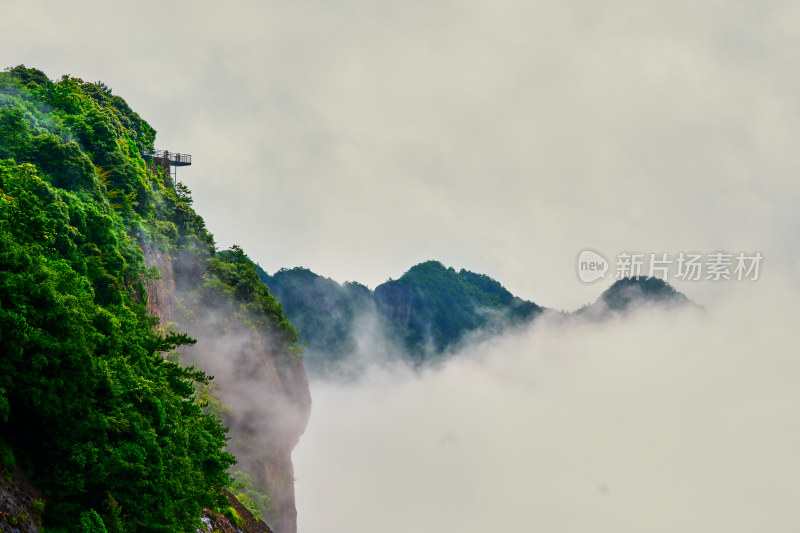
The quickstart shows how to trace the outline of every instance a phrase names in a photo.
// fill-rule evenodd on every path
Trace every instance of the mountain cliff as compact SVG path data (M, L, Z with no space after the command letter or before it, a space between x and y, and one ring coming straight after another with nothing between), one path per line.
M305 427L311 402L296 333L277 301L258 279L256 267L239 248L219 252L201 217L193 210L190 191L144 154L153 153L156 131L105 85L67 76L53 82L41 71L20 66L0 73L0 459L7 472L24 472L40 493L35 499L38 520L52 532L194 532L222 516L265 530L254 517L261 515L279 533L296 531L291 451Z
M158 269L161 278L150 281L150 293L157 295L150 307L153 315L161 317L163 323L177 323L199 342L195 345L181 349L180 360L203 369L214 376L213 387L203 392L213 411L230 430L228 448L237 458L234 476L245 474L249 482L242 492L255 502L260 512L277 533L296 532L296 511L294 497L294 478L291 454L305 428L310 412L310 392L300 351L295 345L297 333L283 315L282 307L258 278L256 267L238 247L204 258L200 255L178 249L173 256L166 252L147 251L146 264Z

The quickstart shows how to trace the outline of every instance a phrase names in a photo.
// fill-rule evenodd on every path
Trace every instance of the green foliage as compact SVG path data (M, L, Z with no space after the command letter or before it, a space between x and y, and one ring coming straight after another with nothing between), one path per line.
M10 406L6 397L6 391L0 387L0 422L8 422L8 415L10 410Z
M244 525L244 520L234 507L228 506L223 508L221 514L227 518L238 528L242 528Z
M16 525L21 524L25 522L29 519L28 515L23 511L19 511L16 515L12 516L9 521L12 525Z
M107 496L103 503L103 513L104 521L109 533L124 533L124 526L122 513L122 509L114 497L108 492Z
M288 318L298 329L300 340L308 344L306 360L312 372L323 374L334 369L337 363L355 350L359 326L356 320L366 314L377 313L376 325L391 339L396 340L412 359L420 362L436 356L457 344L467 333L481 329L498 332L507 327L531 320L543 310L537 304L517 298L491 277L464 270L458 272L435 261L428 261L413 267L398 280L391 280L377 287L374 293L363 285L351 282L343 284L316 274L305 268L282 269L271 276L260 270L260 278L283 304Z
M260 281L256 265L246 256L241 248L234 245L230 250L218 253L215 257L211 257L207 263L207 271L202 289L202 302L209 307L219 306L226 303L229 307L224 310L226 315L248 323L255 329L272 333L271 340L279 345L294 344L297 340L297 332L284 314L281 303L271 295L269 289Z
M108 533L102 520L98 514L92 509L81 514L78 530L79 533Z
M4 468L8 470L14 467L16 463L16 459L12 449L10 445L6 442L0 438L0 469Z
M516 298L499 283L488 276L463 270L456 272L452 267L447 268L438 261L427 261L413 267L399 279L379 285L374 292L378 310L394 324L396 332L409 352L420 359L431 353L441 353L461 340L466 333L482 328L498 331L510 325L529 320L541 312L542 308L533 303Z
M128 239L112 215L66 191L50 188L28 167L0 166L0 185L5 208L0 216L0 327L3 335L0 362L0 385L6 392L10 408L6 427L17 448L35 455L39 482L56 497L49 519L73 516L81 508L100 506L109 491L124 509L126 522L138 530L179 525L188 531L203 505L212 505L216 497L213 488L227 484L226 469L233 459L221 449L225 443L224 429L193 401L193 381L208 382L202 373L165 361L158 353L191 341L184 334L155 335L141 305L133 302L125 288L131 269L120 243Z
M29 152L23 158L35 162L45 174L51 176L50 181L53 186L70 190L80 190L91 191L98 186L95 170L90 159L74 141L64 142L53 134L45 134L31 138Z
M195 384L208 385L209 379L201 372L165 359L161 354L193 340L179 333L156 333L144 306L142 280L147 277L139 241L213 252L213 244L185 189L174 190L162 170L147 167L138 152L152 146L155 132L106 87L66 76L54 84L39 71L20 66L0 74L0 158L0 226L0 452L12 464L18 460L47 495L44 522L51 531L169 532L194 531L203 507L217 507L224 499L219 490L230 482L227 471L235 459L225 451L226 431L215 416L204 413L196 397ZM256 289L247 300L266 317L276 316L275 304ZM277 329L292 331L281 323Z
M235 496L240 503L258 520L261 520L263 517L255 502L248 494L244 493L239 493L235 495Z
M372 292L366 287L358 283L348 282L342 285L331 279L320 276L305 268L299 267L291 269L281 269L272 276L258 268L259 279L268 286L271 293L282 303L289 321L297 328L300 341L308 344L305 360L308 368L313 372L322 373L355 350L357 329L356 322L357 318L364 313L376 310L372 301Z
M638 279L632 278L619 279L601 295L595 307L599 304L600 308L613 312L626 312L639 305L648 304L652 305L675 306L692 305L693 303L684 295L676 290L663 279L652 277ZM584 308L578 312L588 312L591 308Z
M21 152L28 150L31 136L30 131L30 125L26 116L25 109L21 106L8 106L0 109L0 158L5 158L12 157L17 149Z
M27 68L23 65L12 68L8 68L7 71L13 78L20 80L23 85L46 86L51 84L51 82L44 72L40 70L32 68Z
M144 282L158 277L143 265L143 249L167 252L173 257L178 289L193 296L192 305L208 304L226 317L219 327L250 330L255 348L269 342L279 379L290 385L301 360L296 334L279 302L259 280L256 267L239 247L218 254L202 218L194 211L189 190L143 160L141 152L152 149L156 132L103 83L90 83L68 76L52 82L40 71L19 66L0 73L0 453L9 465L20 463L45 493L44 530L52 532L107 531L111 533L195 531L202 508L226 505L221 489L230 483L229 469L234 462L220 418L231 418L231 414L219 401L208 376L190 367L181 366L175 348L195 341L182 333L155 333L156 320L146 315ZM270 511L270 498L250 481L238 492L244 502L264 512ZM192 310L184 318L191 325ZM239 450L252 444L238 442Z
M230 489L239 502L258 519L272 518L272 499L268 492L258 487L249 475L240 469L237 468L232 471L233 482Z
M60 188L88 192L99 202L110 202L128 226L143 231L152 239L164 239L157 222L172 218L176 211L189 216L164 169L148 167L140 155L142 151L152 149L156 131L134 113L123 99L112 94L108 87L65 76L57 82L51 82L39 71L19 66L0 74L0 157L34 164L46 181ZM179 220L188 232L196 234L202 241L210 240L200 219L192 212L191 220ZM174 233L166 239L176 239L178 234Z

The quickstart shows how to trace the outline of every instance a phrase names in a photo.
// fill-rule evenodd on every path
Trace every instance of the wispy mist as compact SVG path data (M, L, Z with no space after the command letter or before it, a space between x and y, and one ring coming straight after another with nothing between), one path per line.
M236 456L237 462L231 472L236 482L230 489L237 495L244 493L243 503L258 511L275 533L296 533L296 512L294 496L294 477L291 453L305 428L310 408L307 377L301 359L291 346L290 341L271 317L265 322L262 310L244 297L213 288L239 282L238 288L261 282L247 278L248 264L244 255L237 259L233 250L218 255L217 261L232 260L227 265L231 279L220 280L220 267L204 261L203 255L187 245L173 257L147 249L148 263L159 268L166 274L148 289L154 313L161 317L163 326L185 330L198 341L195 345L181 347L180 362L194 366L213 378L208 386L198 385L197 394L210 412L219 417L229 430L228 450Z
M418 374L401 367L374 367L357 384L313 383L314 410L307 432L295 453L300 533L353 532L568 532L644 533L686 531L793 531L800 526L796 505L800 441L800 361L796 356L792 311L797 293L793 286L773 281L729 291L733 295L706 310L645 310L629 318L603 323L569 323L541 320L523 331L467 347L445 366Z

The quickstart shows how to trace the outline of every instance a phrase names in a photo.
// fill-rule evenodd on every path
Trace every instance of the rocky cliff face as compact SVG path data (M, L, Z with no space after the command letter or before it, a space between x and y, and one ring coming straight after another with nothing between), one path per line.
M268 527L264 522L255 518L230 492L224 491L230 507L236 512L240 519L238 525L229 518L206 508L203 518L201 518L204 527L197 529L197 533L273 533L273 530Z
M393 323L399 325L408 326L411 316L412 305L414 298L414 292L412 288L404 284L397 282L390 282L377 286L374 293L375 302L379 311Z
M147 295L147 312L152 316L158 317L162 325L174 317L175 305L175 289L174 270L172 264L172 258L169 253L155 250L148 246L144 248L145 266L155 269L160 274L160 279L146 279L144 283Z
M182 359L213 376L211 393L224 404L223 421L230 429L229 450L238 457L237 467L249 474L260 489L266 491L271 501L265 519L276 533L296 533L297 514L295 505L294 474L291 454L307 424L311 403L308 380L300 357L289 358L275 350L268 333L256 331L228 315L221 309L197 308L181 296L183 291L202 282L201 261L195 257L174 257L156 250L144 249L146 264L156 268L161 275L159 279L147 280L148 310L163 323L172 322L198 340L197 345L181 350Z
M45 500L41 492L31 484L26 475L18 467L10 470L0 469L0 533L41 533L41 513ZM225 491L229 506L235 511L239 519L237 524L230 518L206 508L201 518L202 526L196 533L274 533L266 524L258 519L229 492Z
M23 472L18 468L6 470L0 468L0 530L4 533L38 533L43 501L42 494L29 481Z

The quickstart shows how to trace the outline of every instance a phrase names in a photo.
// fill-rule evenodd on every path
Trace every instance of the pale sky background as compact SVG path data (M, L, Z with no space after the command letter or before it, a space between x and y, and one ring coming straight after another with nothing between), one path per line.
M798 53L800 49L800 3L787 1L532 1L528 0L371 2L362 0L330 1L131 2L4 0L0 28L0 66L34 65L55 79L65 72L90 81L103 80L159 131L157 146L193 154L194 165L179 171L220 246L238 243L270 273L281 267L305 266L339 281L356 280L373 287L427 258L491 275L516 294L553 308L571 309L593 299L610 281L588 287L577 282L573 264L580 249L590 246L613 258L619 251L666 252L763 251L766 269L797 267L800 119ZM736 287L697 283L680 288L705 304Z

